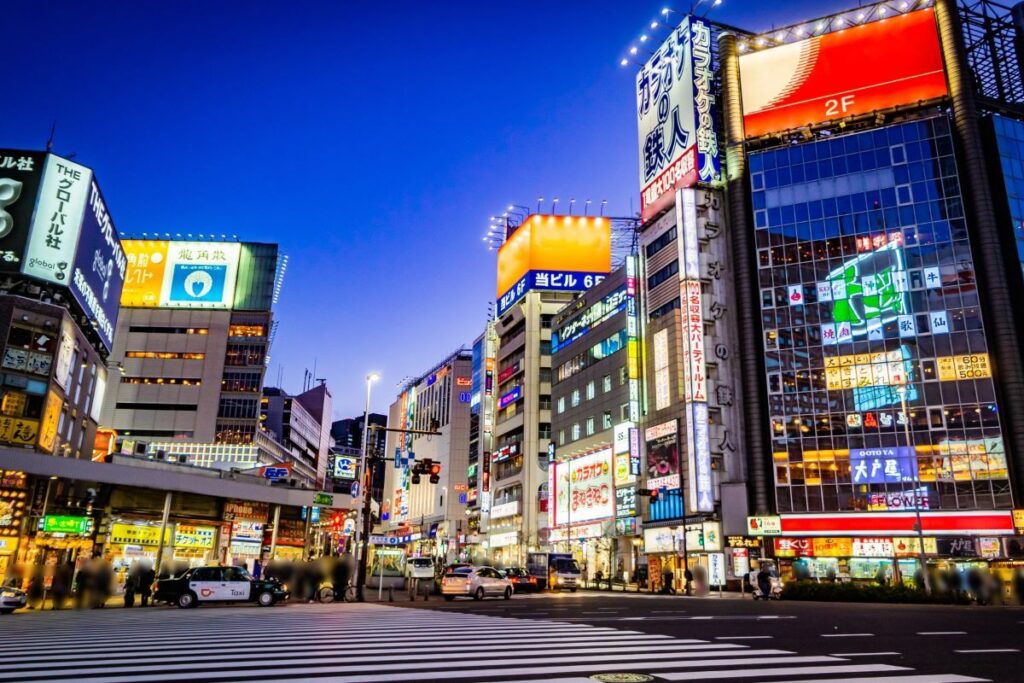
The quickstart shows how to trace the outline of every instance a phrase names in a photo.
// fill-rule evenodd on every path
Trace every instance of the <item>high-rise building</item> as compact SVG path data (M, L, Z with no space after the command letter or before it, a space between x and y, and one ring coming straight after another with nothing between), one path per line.
M485 562L488 558L486 542L487 517L490 507L491 454L493 449L494 410L494 367L498 340L493 320L489 320L483 332L474 342L472 348L472 384L471 388L469 449L466 479L467 528L460 543L466 559Z
M465 494L467 461L469 452L472 357L469 349L459 349L421 376L406 383L389 411L388 424L393 428L431 433L423 434L388 432L385 454L393 454L393 458L385 458L385 499L381 518L391 530L405 529L416 535L411 550L413 554L430 555L452 562L458 554L458 539L467 527ZM438 480L432 483L428 472L421 475L419 483L414 483L414 466L427 460L440 465Z
M498 297L495 333L498 338L494 384L496 400L488 488L487 533L491 560L499 564L524 565L527 553L546 544L549 504L548 477L548 451L551 440L551 394L552 388L551 333L554 316L579 293L599 283L611 269L611 228L609 219L597 217L534 215L525 218L521 226L510 228L498 255Z
M313 412L326 400L330 408L331 395L324 384L297 395L290 395L280 388L268 387L263 389L260 407L260 429L273 440L282 445L289 455L287 462L293 463L294 471L301 473L302 477L322 488L327 466L330 439L322 421L323 410Z
M115 369L102 414L103 424L116 430L121 440L135 449L148 442L169 441L228 444L252 444L259 425L260 400L272 325L272 306L278 257L277 245L233 242L186 242L166 240L124 240L128 263L128 275L122 296L122 314L114 337L110 363Z

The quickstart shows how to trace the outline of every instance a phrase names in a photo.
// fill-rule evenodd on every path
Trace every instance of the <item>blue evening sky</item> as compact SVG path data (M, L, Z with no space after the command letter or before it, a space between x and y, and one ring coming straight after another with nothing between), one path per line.
M632 67L620 69L618 61L664 6L646 1L405 2L188 0L135 2L46 0L4 3L4 102L0 107L0 147L43 148L53 120L59 121L54 149L96 169L116 225L124 233L154 232L235 234L245 240L278 242L291 258L276 316L280 324L266 381L298 392L306 367L329 380L337 417L362 414L363 378L369 369L382 372L372 405L384 413L403 377L419 374L481 331L495 293L494 257L481 240L490 216L512 202L535 205L537 197L607 200L609 215L628 215L637 209L638 184ZM726 0L710 16L752 30L765 30L855 4L805 1Z

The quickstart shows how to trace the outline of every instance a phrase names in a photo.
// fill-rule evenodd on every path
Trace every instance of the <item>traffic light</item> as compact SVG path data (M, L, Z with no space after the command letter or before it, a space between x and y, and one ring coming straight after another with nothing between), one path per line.
M651 502L655 502L664 496L661 489L637 489L637 495L642 497L646 496L650 498Z
M431 463L428 472L430 476L429 480L431 484L437 484L440 480L439 476L441 471L441 463Z

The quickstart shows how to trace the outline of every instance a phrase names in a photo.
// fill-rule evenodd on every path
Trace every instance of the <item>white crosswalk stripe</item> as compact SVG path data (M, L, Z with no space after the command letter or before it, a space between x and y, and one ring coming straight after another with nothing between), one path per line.
M835 683L865 680L970 682L984 680L951 674L919 678L907 667L825 655L803 655L788 650L754 646L743 643L679 638L601 626L536 619L490 616L460 611L411 609L380 605L318 605L293 608L203 608L196 610L129 610L27 614L0 620L0 682L143 683L181 681L278 683L301 681L325 683L378 683L403 681L577 683L597 673L645 673L663 681L733 680L812 680Z

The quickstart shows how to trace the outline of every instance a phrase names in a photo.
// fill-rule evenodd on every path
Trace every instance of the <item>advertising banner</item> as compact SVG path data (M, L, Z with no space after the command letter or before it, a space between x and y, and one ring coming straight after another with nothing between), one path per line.
M607 519L615 515L615 492L613 478L613 466L611 449L606 449L601 451L576 458L568 462L557 463L553 466L554 470L555 497L554 516L552 526Z
M51 388L48 392L47 400L39 431L38 444L41 451L48 453L53 453L55 448L59 419L63 406L63 401L59 395Z
M352 456L348 456L337 454L334 457L333 478L337 479L352 480L356 479L356 472L358 463L358 459Z
M84 534L88 532L91 521L89 517L81 516L55 515L45 515L43 522L43 531L46 533L79 534Z
M7 443L17 445L26 445L30 446L35 445L39 429L39 422L33 419L4 416L0 416L0 443Z
M648 486L656 486L656 481L669 477L673 477L678 488L679 464L678 419L671 421L645 429Z
M96 180L91 178L88 201L81 224L81 234L74 262L70 288L72 294L92 322L107 350L111 349L127 267L127 260L117 231L108 212L104 199Z
M0 272L19 272L21 267L39 191L46 158L45 153L13 150L0 150Z
M917 480L918 474L916 453L914 447L882 447L865 449L850 449L850 462L853 484L897 483L912 482Z
M22 266L22 272L27 275L65 286L69 283L70 270L75 254L92 177L92 170L50 153L47 157L40 190L37 208L35 212Z
M714 129L715 110L713 89L712 34L710 25L701 18L687 16L671 33L637 74L636 85L642 219L647 220L670 203L674 189L692 186L698 182L715 182L720 174L717 138Z
M121 297L121 305L127 307L159 307L169 246L170 242L159 240L124 240L122 243L127 263L126 275Z
M233 303L240 247L239 243L173 242L169 246L167 264L162 291L161 306L168 307L229 309Z
M929 8L742 55L739 59L746 137L753 137L903 105L932 100L948 94L933 10Z

